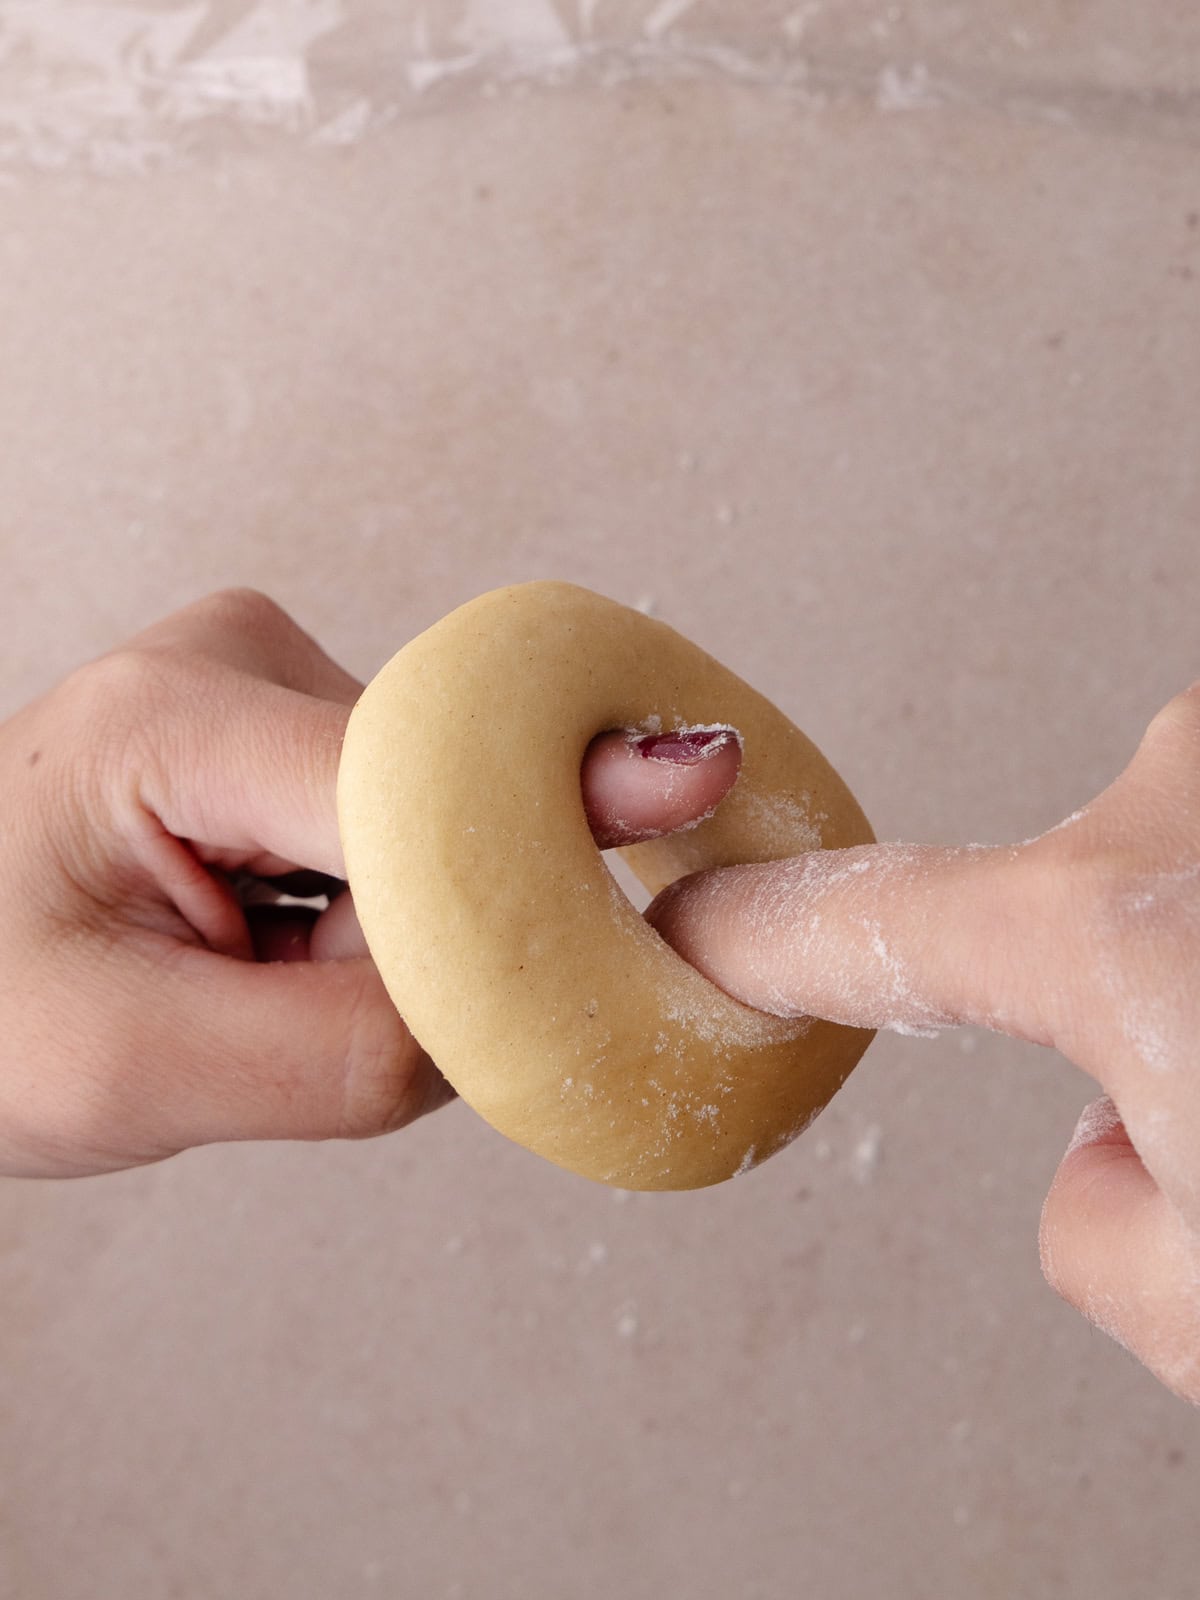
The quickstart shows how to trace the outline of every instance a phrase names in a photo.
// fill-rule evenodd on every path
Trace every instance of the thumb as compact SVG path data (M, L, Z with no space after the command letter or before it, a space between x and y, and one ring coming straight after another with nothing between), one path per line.
M157 1004L138 1003L125 1031L124 1057L139 1062L139 1101L130 1118L154 1117L153 1139L170 1150L228 1140L355 1138L393 1131L453 1097L452 1092L400 1018L369 959L263 963L234 960L198 947L176 949L172 962L113 986L119 992L143 997L152 978Z
M594 738L585 755L581 772L581 786L586 814L598 846L603 849L644 841L684 827L711 814L736 782L742 758L739 736L732 728L716 726L652 735L623 730L610 731Z
M1155 1183L1128 1137L1113 1102L1107 1096L1087 1106L1045 1201L1039 1241L1044 1274L1053 1288L1095 1325L1123 1345L1175 1392L1200 1404L1200 1242Z
M1040 953L1051 941L1049 921L1036 908L1019 848L946 848L885 844L807 853L787 860L724 868L679 880L661 893L646 912L650 921L683 957L729 994L758 1009L782 1016L812 1015L847 1025L922 1034L950 1025L975 1022L1044 1044L1053 1042L1041 998Z

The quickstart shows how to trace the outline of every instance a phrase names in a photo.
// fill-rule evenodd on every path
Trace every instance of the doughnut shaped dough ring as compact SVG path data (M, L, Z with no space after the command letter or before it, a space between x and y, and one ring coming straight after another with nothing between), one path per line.
M668 626L581 588L549 581L496 590L458 609L403 648L366 688L349 721L338 781L339 820L351 890L367 942L396 1007L463 1099L510 1139L579 1174L633 1190L689 1189L714 1184L758 1164L801 1132L841 1085L873 1035L811 1019L776 1019L730 999L674 953L620 892L593 841L580 798L580 763L592 738L604 730L732 724L745 740L740 780L710 819L685 832L625 849L624 855L651 893L692 870L871 842L872 830L844 783L809 740L763 697Z

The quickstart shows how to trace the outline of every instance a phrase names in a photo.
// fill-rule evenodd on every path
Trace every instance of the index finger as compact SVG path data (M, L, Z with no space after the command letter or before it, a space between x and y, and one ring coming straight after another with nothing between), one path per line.
M139 797L169 834L249 858L264 855L341 880L345 875L335 804L337 771L349 708L234 673L213 671L183 681L179 691L190 703L146 729L141 739L145 758Z
M682 879L660 894L646 915L681 955L732 996L756 1008L782 1016L813 1015L850 1026L922 1034L965 1022L990 1027L1042 1044L1053 1043L1054 1020L1043 993L1040 967L1053 936L1053 918L1039 900L1019 847L939 847L883 844L833 851L814 851L788 860L727 868Z

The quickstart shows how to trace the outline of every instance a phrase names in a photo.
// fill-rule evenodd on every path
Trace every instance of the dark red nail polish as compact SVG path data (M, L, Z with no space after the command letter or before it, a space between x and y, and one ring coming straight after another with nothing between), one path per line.
M710 758L730 743L735 736L730 728L716 728L690 731L631 736L631 742L643 758L680 765L694 765Z

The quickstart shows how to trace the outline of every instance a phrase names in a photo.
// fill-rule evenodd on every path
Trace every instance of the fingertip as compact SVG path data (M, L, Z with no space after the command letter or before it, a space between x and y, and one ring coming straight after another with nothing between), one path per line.
M1039 1252L1044 1277L1053 1290L1087 1316L1088 1287L1095 1281L1095 1267L1103 1260L1110 1261L1133 1210L1158 1191L1133 1146L1113 1101L1104 1095L1085 1106L1052 1181L1042 1209L1039 1227ZM1091 1259L1098 1241L1101 1254Z
M689 874L670 883L656 895L644 913L646 920L681 957L715 982L716 972L708 958L715 922L714 911L720 904L723 883L736 881L736 869L717 869Z
M735 729L720 726L646 735L635 730L614 730L597 736L589 746L582 763L581 782L585 811L598 846L604 849L637 843L695 824L712 813L736 783L741 763L741 745Z
M1088 1106L1056 1173L1043 1208L1039 1232L1039 1249L1043 1274L1050 1287L1087 1320L1134 1355L1174 1392L1196 1403L1200 1393L1200 1244L1147 1170L1110 1101L1105 1099Z

